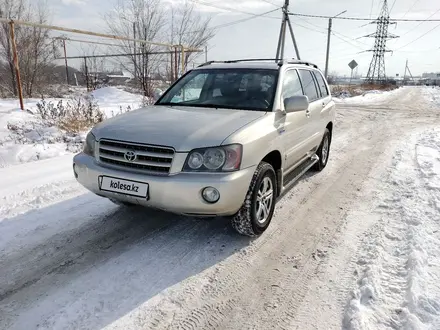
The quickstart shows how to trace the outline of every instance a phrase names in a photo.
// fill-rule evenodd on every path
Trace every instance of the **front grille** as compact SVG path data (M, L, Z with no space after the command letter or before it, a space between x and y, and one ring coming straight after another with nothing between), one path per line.
M99 158L100 162L112 165L139 170L155 174L169 174L174 155L174 149L168 147L154 146L127 142L107 140L101 140L99 143ZM133 152L136 156L134 160L128 159L125 156L127 152Z

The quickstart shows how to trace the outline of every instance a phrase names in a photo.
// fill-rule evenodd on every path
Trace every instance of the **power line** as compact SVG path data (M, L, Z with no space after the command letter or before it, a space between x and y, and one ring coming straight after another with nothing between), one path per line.
M282 6L277 4L276 4L268 0L259 0L262 1L266 3L276 7L279 8Z
M370 11L370 15L369 16L371 20L374 5L374 0L372 0L371 5Z
M300 17L296 17L299 19L305 23L306 23L320 30L321 30L325 31L322 33L327 33L327 29L323 27L322 27L310 22L306 19ZM296 21L295 24L300 25L298 26L302 26L297 23ZM322 32L320 31L314 30L317 32ZM311 30L313 30L312 28Z
M429 19L435 15L439 12L440 12L440 7L437 11L432 14L426 19L422 21L417 25L413 28L408 31L401 36L402 37L408 34L419 27L421 25L426 22L427 22L431 21Z
M209 29L218 29L241 23L247 21L257 18L262 17L273 18L271 17L264 16L267 14L272 13L279 10L281 8L277 8L277 9L272 10L259 14L254 14L252 15L254 16L242 19L241 19L227 23L220 24L212 27ZM187 32L190 33L197 33L203 30L199 30L197 31Z
M336 17L323 15L315 15L296 13L289 12L288 14L290 15L302 17L316 18L325 19L330 19L330 18L343 20L364 21L372 21L370 18L352 17L346 17L340 16ZM390 18L389 21L392 22L440 22L440 18L438 19L396 19ZM376 21L374 20L373 20L374 23Z
M253 16L257 16L258 14L253 13L245 11L240 10L232 7L225 6L221 6L217 5L201 0L190 0L190 1L195 3L198 4L214 8L236 13L240 13ZM278 20L279 18L271 16L265 16L268 18L276 19Z
M294 25L298 26L310 31L316 32L322 34L326 35L326 32L318 30L317 29L308 27L301 24L297 22L294 22Z
M240 19L226 23L224 23L210 27L206 28L212 30L219 29L227 27L234 25L251 20L256 18L263 17L268 14L278 11L280 8L264 12L259 14L255 14L251 17ZM183 33L185 35L190 34L194 34L199 33L205 31L205 29L199 29L201 30L196 30Z
M415 0L412 5L402 17L402 18L406 17L406 16L415 6L419 1L420 3L420 0Z
M358 39L352 38L337 31L333 31L343 37L345 37L345 38L358 43L364 46L370 47L370 45L357 40Z
M389 9L389 13L391 13L395 5L397 0L394 0L393 5L392 4L390 11Z
M433 28L428 31L422 35L415 39L403 46L396 49L395 51L397 51L408 46L413 43L419 40L425 36L439 27L440 27L440 24L437 25Z
M363 50L363 48L354 44L349 41L348 41L341 37L337 34L333 32L332 31L332 35L333 35L337 38L348 44L350 44L350 45L359 49Z

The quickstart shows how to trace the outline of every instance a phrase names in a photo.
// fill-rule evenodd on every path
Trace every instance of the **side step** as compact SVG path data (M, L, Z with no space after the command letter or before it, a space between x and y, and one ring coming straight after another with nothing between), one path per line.
M319 158L315 153L312 157L306 160L294 170L284 177L282 190L280 195L281 195L287 190L295 183L314 165L319 161Z

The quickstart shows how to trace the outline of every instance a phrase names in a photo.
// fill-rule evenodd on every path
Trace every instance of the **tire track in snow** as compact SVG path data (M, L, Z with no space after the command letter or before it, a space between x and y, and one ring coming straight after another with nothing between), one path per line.
M285 237L285 222L279 223L275 220L266 233L257 240L253 240L251 245L232 257L216 266L213 270L209 270L204 276L199 276L204 280L189 281L183 282L177 292L172 290L157 304L151 303L144 307L141 316L137 312L129 318L137 320L145 318L151 322L145 320L141 323L145 328L165 329L173 325L180 324L186 320L194 322L193 314L213 309L202 307L215 305L225 302L227 306L233 307L233 313L223 315L219 312L212 315L215 320L219 317L223 320L219 328L234 327L226 321L234 315L234 321L242 320L241 327L246 327L246 321L252 322L247 326L252 328L253 316L247 314L255 308L248 304L259 297L253 298L252 293L247 290L257 278L253 279L259 272L258 268L265 267L261 263L261 259L271 258L270 250L274 248L274 244L278 245L279 237ZM298 194L304 196L298 200L293 200L294 205L287 206L286 202L281 202L277 208L275 219L286 216L286 211L303 206L316 189L327 190L322 187L322 181L315 179L311 179L309 174L303 180L307 181L312 180L311 185L297 185L283 197L286 201ZM357 140L361 137L368 139L372 138L373 124L365 130L370 134L365 134L364 126L359 130L354 131L353 137ZM298 282L302 291L306 290L308 280L313 277L313 273L316 268L316 260L314 265L308 269L309 276ZM210 329L209 324L214 324L213 329L218 323L213 321L211 317L203 316L197 328ZM335 168L341 176L344 172L345 167L352 166L356 156L353 153L352 158L344 159L344 166ZM339 136L335 136L334 152L335 158L339 158L338 149L347 147L337 144L343 142ZM351 144L349 150L340 150L344 152L363 152ZM308 230L317 232L315 224L310 224ZM301 251L302 247L300 238L295 249ZM329 179L333 181L338 179L327 174ZM239 317L240 312L236 311L242 311L247 317ZM313 246L308 255L314 252L315 246ZM298 222L301 215L293 217ZM116 325L108 329L120 329ZM331 182L327 182L326 187L331 186ZM290 283L295 282L295 278L291 278ZM266 279L261 278L261 283ZM329 169L333 166L329 163ZM296 300L296 294L292 294ZM298 268L305 266L301 264ZM292 276L296 277L297 273Z
M204 300L204 304L210 304L219 299L229 297L235 297L234 301L240 301L233 315L235 323L239 317L242 322L241 326L250 328L255 326L252 315L242 319L241 312L247 314L256 309L262 310L260 306L254 306L252 302L259 301L267 302L263 308L270 310L272 306L278 305L275 299L270 299L254 296L253 292L260 292L260 288L253 288L252 282L263 283L267 281L266 274L260 277L258 268L262 267L260 258L276 260L274 268L271 266L269 271L279 266L275 254L285 249L278 247L274 248L274 244L281 233L280 225L284 227L286 225L273 223L271 227L270 240L266 234L251 247L247 248L246 255L235 261L233 268L230 260L228 264L228 271L222 269L220 265L217 270L218 275L214 276L215 280L210 287L214 288L216 292L202 290L202 296L198 295L196 302L187 305L197 304ZM304 246L303 242L299 239L297 244L292 246L291 242L285 244L290 246L285 250L302 251L307 251L307 255L300 259L286 256L291 261L295 262L298 271L281 273L281 277L277 277L276 286L271 287L271 291L284 290L290 293L280 292L276 295L295 297L296 306L300 303L302 294L307 290L307 283L312 277L319 261L314 260L310 262L309 256L316 251L317 244L311 239L307 241L312 244ZM311 210L311 206L307 207L310 194L314 194L314 190L322 188L321 194L325 194L332 182L326 183L327 190L322 187L322 183L315 181L314 185L308 190L303 199L296 202L305 212L294 215L298 219L303 218ZM288 299L282 313L277 309L277 317L285 319L276 323L281 327L284 325L287 329L295 316L295 309ZM313 231L317 237L323 235L327 238L333 234L326 233L327 230L318 224L308 224L308 231ZM359 150L348 159L345 159L345 165L337 169L339 175L345 174L347 167L352 166L354 160L362 150ZM275 249L276 253L267 255L262 251L266 248L266 243L270 244L270 249ZM294 292L290 292L288 288L283 288L282 283L291 283L292 287L297 288ZM276 219L285 214L282 210L283 202L277 209ZM232 325L224 320L220 328L227 328ZM372 127L370 127L369 133L363 137L368 140L372 135ZM339 180L340 176L328 177L333 182ZM293 265L288 260L286 267L291 271ZM295 189L288 193L292 198L295 194ZM268 323L273 323L273 319L269 317ZM165 323L159 329L167 328ZM235 268L238 263L240 271ZM289 236L285 232L282 237ZM242 296L248 297L243 301ZM341 180L340 185L345 185ZM296 237L293 232L291 237ZM231 319L231 314L226 317ZM264 329L264 324L259 326ZM339 219L336 215L333 219ZM279 275L273 272L273 276ZM352 150L357 148L351 146ZM286 196L286 201L290 198ZM331 224L326 224L331 228Z
M316 194L314 203L318 203L319 207L311 205L297 216L304 218L312 218L317 220L320 218L312 214L322 212L317 210L323 207L327 209L325 217L320 221L316 221L310 224L310 231L314 237L304 240L301 245L296 247L286 242L286 250L302 251L303 257L297 265L298 273L283 272L287 275L278 281L286 285L279 285L277 292L271 300L273 306L276 306L276 313L282 318L275 323L282 329L300 328L304 320L301 314L297 313L309 289L311 280L316 277L320 267L327 260L327 250L331 249L334 241L344 223L347 214L346 210L351 206L345 202L338 201L336 192L350 186L355 199L360 190L359 186L373 165L373 160L365 168L359 169L353 167L353 163L363 157L374 159L374 153L381 153L378 147L372 155L363 153L363 150L352 151L344 166L340 166L338 174L331 178L335 183L319 194L328 196L324 203ZM371 145L378 145L383 136L376 135L375 140L370 142L374 131L370 129L367 134L359 140ZM270 327L273 322L270 311L264 320L265 325L259 325L261 329ZM362 162L365 166L368 162ZM331 189L333 193L326 191ZM311 316L305 316L306 319Z
M415 139L413 138L396 152L392 165L383 181L383 187L389 194L387 198L377 206L376 212L382 215L381 219L367 235L358 263L361 267L361 276L358 282L359 286L353 293L353 297L347 308L345 323L346 329L364 329L364 324L370 324L378 329L399 328L419 328L424 323L436 322L434 315L440 315L440 305L431 298L427 297L429 291L418 293L418 286L423 285L423 270L427 264L430 256L435 256L440 246L440 239L433 239L431 228L438 228L435 219L439 212L432 208L433 204L429 202L433 196L429 189L423 188L428 186L429 182L424 183L424 175L418 160L417 149ZM438 281L434 282L434 292L439 291ZM435 274L435 270L428 269L428 273ZM431 245L426 245L427 240Z

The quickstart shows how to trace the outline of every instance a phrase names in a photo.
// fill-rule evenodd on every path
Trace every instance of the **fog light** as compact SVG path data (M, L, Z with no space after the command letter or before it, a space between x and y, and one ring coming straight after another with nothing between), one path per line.
M220 195L219 191L215 188L211 187L205 187L202 192L202 196L205 201L209 203L215 203L220 199Z

